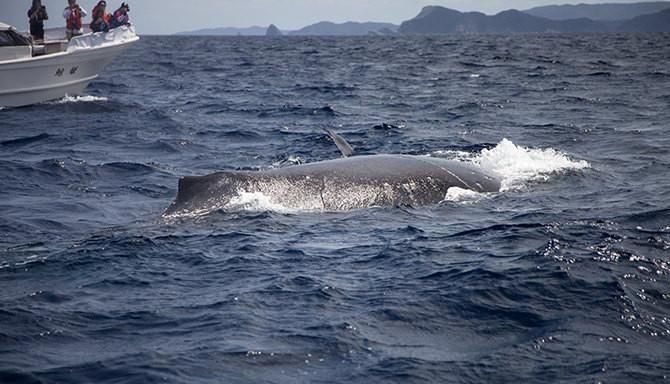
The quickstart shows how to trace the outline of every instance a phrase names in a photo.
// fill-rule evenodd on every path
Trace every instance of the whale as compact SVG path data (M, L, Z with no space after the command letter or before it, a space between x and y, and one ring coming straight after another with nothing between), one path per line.
M202 176L184 176L179 179L177 197L164 212L163 216L194 214L201 214L229 207L245 196L261 196L273 204L290 209L341 211L381 206L403 206L416 207L439 203L444 200L450 188L456 187L477 192L496 192L500 190L500 179L496 174L489 172L474 164L428 156L389 154L352 155L354 149L340 136L329 130L331 136L345 157L266 170L250 171L233 170L217 172Z

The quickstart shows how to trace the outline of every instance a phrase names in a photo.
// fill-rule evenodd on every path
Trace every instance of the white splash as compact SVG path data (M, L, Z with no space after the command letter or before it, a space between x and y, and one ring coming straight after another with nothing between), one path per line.
M268 211L280 213L295 213L305 210L301 210L288 208L280 204L273 202L271 198L261 192L241 192L229 201L223 208L225 211L239 211L262 212Z
M61 99L49 103L54 104L67 104L71 103L90 102L94 102L101 101L105 102L109 100L105 97L94 96L90 95L72 96L67 95Z
M516 145L508 139L503 139L492 150L485 149L471 161L486 170L495 172L502 177L501 191L513 190L521 188L533 181L546 181L553 175L570 170L577 170L591 167L585 160L573 160L566 155L552 148L542 149L531 149Z
M444 201L464 203L475 203L481 199L486 195L483 193L481 193L470 190L457 187L450 187L447 191Z
M304 162L302 158L300 156L296 155L290 155L288 158L281 160L276 161L272 163L272 168L277 168L290 165L298 165L303 163Z
M470 152L453 150L437 150L428 155L432 157L444 158L454 160L458 160L464 162L474 162L479 155L478 153L474 153Z

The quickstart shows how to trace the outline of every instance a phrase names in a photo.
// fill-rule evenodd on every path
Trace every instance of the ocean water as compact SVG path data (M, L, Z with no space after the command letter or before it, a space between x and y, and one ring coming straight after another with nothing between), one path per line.
M323 38L223 38L147 36L114 62L79 96L22 108L0 109L0 383L365 383L596 382L613 383L670 382L670 34L567 34L553 35ZM236 206L192 216L165 218L161 214L174 199L179 177L230 169L259 170L339 157L339 151L324 133L324 127L338 130L359 152L431 155L475 163L502 176L503 190L486 194L451 189L440 204L422 207L375 207L344 212L290 209L272 203L271 196L245 195Z

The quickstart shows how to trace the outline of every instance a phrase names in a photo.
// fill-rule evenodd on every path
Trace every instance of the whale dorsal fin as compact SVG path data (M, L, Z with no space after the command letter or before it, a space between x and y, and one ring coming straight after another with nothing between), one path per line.
M330 129L326 128L325 130L341 152L344 158L350 156L354 153L354 149L352 147L344 138L334 131Z

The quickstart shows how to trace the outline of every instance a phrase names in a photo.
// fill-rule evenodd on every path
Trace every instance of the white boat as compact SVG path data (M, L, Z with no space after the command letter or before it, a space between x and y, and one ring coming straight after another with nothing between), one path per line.
M132 26L123 26L106 32L90 33L72 38L69 42L65 40L48 41L41 44L34 44L27 38L18 33L9 25L0 23L0 106L5 107L23 106L61 98L67 95L74 96L82 93L89 83L97 77L100 71L125 49L139 40Z

